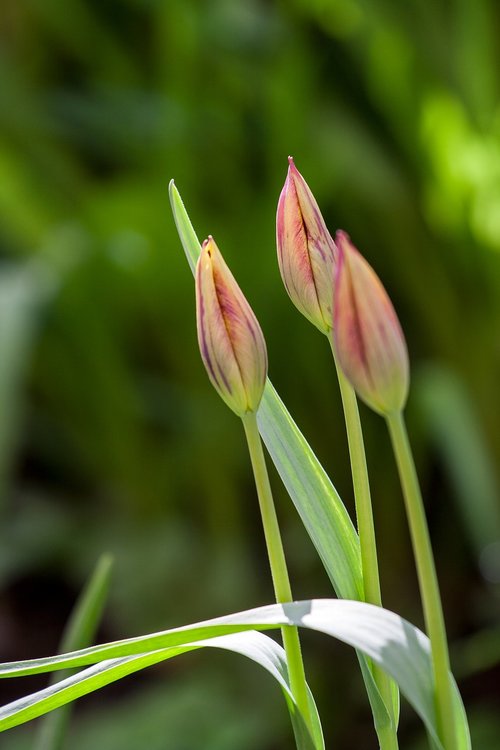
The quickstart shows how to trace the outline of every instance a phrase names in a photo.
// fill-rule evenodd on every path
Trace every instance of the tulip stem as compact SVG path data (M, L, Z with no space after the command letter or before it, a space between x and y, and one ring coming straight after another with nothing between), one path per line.
M336 360L331 336L330 342L337 371L346 425L353 483L361 557L365 601L378 606L382 606L375 532L368 472L360 416L355 392ZM391 680L382 669L372 663L374 679L386 707L390 720L389 724L376 727L382 750L398 749L397 730Z
M274 503L255 413L250 411L242 418L248 445L257 491L276 600L279 604L293 601L290 582ZM286 654L291 690L297 704L312 735L308 693L298 631L295 626L283 626L282 631L283 644Z
M397 464L404 497L417 571L427 633L430 638L435 689L435 698L439 735L445 750L456 750L455 715L450 669L449 656L442 605L431 544L421 492L410 445L402 412L394 412L387 416L388 427Z

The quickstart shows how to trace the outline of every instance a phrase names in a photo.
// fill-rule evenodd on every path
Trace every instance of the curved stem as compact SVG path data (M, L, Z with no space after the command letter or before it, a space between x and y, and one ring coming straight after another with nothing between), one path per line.
M330 341L338 377L346 425L354 491L358 531L360 544L365 601L378 606L382 606L378 561L370 488L362 430L355 391L341 369L336 360L331 338ZM372 665L374 679L387 709L390 719L390 726L377 728L380 745L383 750L393 750L398 748L394 705L390 678L376 665Z
M387 421L402 486L416 565L427 632L431 642L432 660L434 676L436 709L441 741L446 750L455 750L457 746L455 731L453 694L451 685L449 657L444 618L434 560L421 492L410 445L402 412L387 415Z
M275 508L255 413L251 412L242 418L248 445L257 491L276 600L279 603L287 603L293 600L286 562ZM311 729L311 723L308 694L299 638L298 629L292 626L284 626L282 630L283 643L286 654L291 688L292 693L309 729Z

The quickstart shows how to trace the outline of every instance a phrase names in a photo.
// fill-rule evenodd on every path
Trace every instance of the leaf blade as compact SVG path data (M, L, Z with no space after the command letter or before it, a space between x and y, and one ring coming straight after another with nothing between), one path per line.
M170 658L198 649L206 647L222 649L245 656L266 669L277 681L284 695L291 716L293 729L296 737L298 750L324 750L324 742L319 715L312 694L308 690L313 737L311 735L294 699L289 683L284 649L275 641L261 633L251 630L245 632L215 637L207 641L203 640L176 647L169 647L143 654L102 661L52 684L28 697L15 701L0 709L0 731L4 731L36 718L57 709L55 716L59 714L61 709L74 700L129 675Z
M193 645L202 640L244 631L274 629L289 625L309 628L327 634L361 651L375 662L397 682L402 692L418 714L439 747L434 701L433 675L429 639L414 626L393 612L358 601L326 599L270 605L158 633L92 647L72 654L0 665L0 677L37 673L69 666L88 664L126 656L150 654L161 649ZM460 696L455 686L456 722L459 738L458 750L470 750L471 746L467 723ZM0 710L0 731L3 727L3 717L8 706Z
M84 647L92 642L101 619L109 588L112 564L111 556L104 554L99 559L89 579L79 597L67 623L60 644L60 651L69 651ZM48 716L41 725L39 731L36 735L33 750L57 750L61 747L70 716L70 709L69 706ZM60 679L64 680L67 675L63 673Z
M257 416L260 431L273 462L316 548L338 596L347 599L364 599L359 540L346 509L332 483L269 380Z

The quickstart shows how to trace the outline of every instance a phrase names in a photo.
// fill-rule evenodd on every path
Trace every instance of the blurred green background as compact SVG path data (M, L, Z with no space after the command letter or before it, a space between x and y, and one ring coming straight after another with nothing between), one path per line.
M293 0L289 2L162 0L2 0L0 11L0 631L2 660L53 653L73 602L102 551L115 555L114 581L99 639L125 637L267 603L273 598L242 427L211 388L198 355L195 330L193 282L173 226L167 196L168 180L174 177L200 236L214 235L261 321L268 343L271 378L352 511L352 491L338 390L326 341L292 307L279 281L274 244L275 209L290 152L316 195L330 228L344 227L380 274L398 310L410 347L413 379L408 418L427 505L451 642L453 663L470 717L475 748L497 749L500 732L500 501L499 497L500 425L500 6L493 0ZM284 701L268 676L234 656L197 653L137 675L78 702L66 748L171 750L278 750L292 743ZM385 604L421 626L422 620L405 518L390 448L381 420L362 408L374 499ZM377 747L355 655L325 637L303 635L309 678L323 717L328 748ZM277 477L272 477L297 599L332 594L327 578ZM402 748L422 748L423 734L418 718L403 704L401 723ZM35 723L4 734L2 748L31 749ZM46 684L42 678L0 684L2 703Z

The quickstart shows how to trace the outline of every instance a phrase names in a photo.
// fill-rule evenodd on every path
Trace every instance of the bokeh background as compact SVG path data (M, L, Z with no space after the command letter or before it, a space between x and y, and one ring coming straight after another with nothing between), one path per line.
M272 602L272 591L242 428L210 387L197 350L192 279L175 232L168 203L167 182L174 177L201 238L212 232L261 321L268 343L271 378L352 512L352 492L339 394L326 341L294 310L279 281L274 244L275 207L291 153L314 191L332 230L343 226L379 272L399 312L412 356L412 389L407 415L427 504L451 642L453 665L469 712L475 749L498 748L500 681L500 510L498 465L500 461L500 6L493 0L293 0L289 2L209 0L2 0L0 11L0 635L2 660L54 653L72 605L102 551L111 551L115 560L112 588L98 639L120 638ZM78 702L65 747L80 750L198 750L278 750L292 745L287 713L279 689L255 666L231 655L196 652L126 680ZM410 546L394 464L382 421L362 408L375 508L385 604L419 625L422 619ZM367 702L353 653L323 636L303 635L309 677L323 717L328 748L376 748ZM331 596L330 584L277 476L272 475L296 597ZM400 734L403 748L424 748L421 724L403 703ZM2 748L32 749L35 723L4 734ZM1 683L0 696L4 702L46 683L40 679Z

